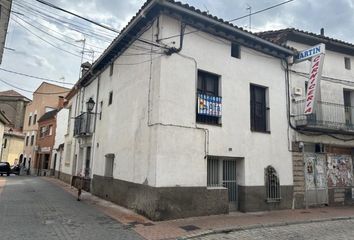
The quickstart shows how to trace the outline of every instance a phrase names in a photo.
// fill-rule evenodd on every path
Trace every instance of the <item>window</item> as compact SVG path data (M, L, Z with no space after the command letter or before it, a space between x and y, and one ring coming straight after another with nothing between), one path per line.
M33 146L34 144L34 135L32 135L31 138L30 145Z
M108 105L111 105L113 100L113 91L110 91L109 94L109 98Z
M48 135L52 135L52 129L53 129L52 125L49 125L48 130Z
M250 115L251 121L251 129L252 131L263 132L269 132L268 121L269 123L268 117L269 119L269 108L267 105L267 88L259 86L254 85L250 85L250 109L251 117Z
M207 187L223 187L228 189L228 198L229 202L237 202L237 175L236 166L237 164L236 160L230 159L222 159L219 157L212 156L208 156L207 161Z
M29 136L26 136L26 146L28 146L29 142Z
M279 179L278 175L276 171L272 166L268 166L265 170L265 175L266 191L267 197L266 195L267 201L268 202L276 202L280 201L281 197L280 192L280 186Z
M110 69L109 76L112 76L113 75L114 67L114 63L111 63L110 65Z
M220 124L220 116L215 116L211 114L204 114L198 113L198 108L200 103L198 103L198 98L199 94L203 94L204 96L211 97L219 97L219 76L215 74L208 73L203 71L198 71L197 95L197 104L196 109L197 107L196 116L196 121L200 123L213 124L217 125Z
M351 68L351 59L348 57L344 57L345 69L350 70Z
M100 102L100 107L99 120L103 119L102 118L103 105L103 101Z
M7 146L7 139L6 138L4 139L3 148L5 149Z
M32 116L31 115L29 117L28 124L30 127L32 120Z
M37 120L37 114L35 114L33 120L33 125L35 125Z
M52 135L52 125L48 125L50 126L46 126L40 127L40 137L42 138L47 136Z
M106 154L105 157L106 160L105 165L105 177L113 177L113 173L114 163L115 154Z
M231 55L232 57L240 59L241 57L240 49L240 45L235 43L232 43L231 46Z

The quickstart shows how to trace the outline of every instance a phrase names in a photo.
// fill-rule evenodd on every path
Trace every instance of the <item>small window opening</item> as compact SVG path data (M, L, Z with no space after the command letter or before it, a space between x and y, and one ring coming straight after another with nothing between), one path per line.
M231 46L231 55L232 57L240 59L241 57L240 49L240 45L235 43L232 43Z
M345 65L345 69L350 70L351 68L351 59L349 57L345 57L344 59Z
M4 150L7 146L7 139L5 137L3 146Z
M109 94L109 98L108 105L111 105L113 100L113 92L112 90Z
M100 107L99 120L103 119L102 118L103 105L103 101L100 102Z
M110 70L109 75L112 76L113 75L114 67L114 63L111 63L110 66Z
M265 176L267 200L267 202L279 202L281 198L280 190L280 186L279 179L278 175L276 171L272 166L268 166L265 170Z
M35 114L33 120L33 125L35 125L37 120L37 114Z

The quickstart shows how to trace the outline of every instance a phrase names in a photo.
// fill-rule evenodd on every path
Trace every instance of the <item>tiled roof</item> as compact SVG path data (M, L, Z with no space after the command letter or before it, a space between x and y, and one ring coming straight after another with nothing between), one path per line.
M256 35L268 40L275 42L279 44L284 44L285 41L288 36L293 33L296 34L303 34L308 36L311 37L317 38L318 40L322 40L331 44L338 44L343 46L344 47L354 48L354 44L337 39L322 35L294 28L287 28L285 29L268 31L256 33Z
M231 23L208 13L200 10L192 6L177 1L171 0L147 0L135 15L121 31L118 35L95 62L92 65L92 71L88 71L80 80L78 84L83 80L88 79L91 77L96 68L98 69L102 68L108 64L110 60L118 55L114 50L118 45L124 34L131 33L131 26L138 17L143 14L145 19L149 11L155 6L165 7L169 4L173 6L172 10L176 11L184 9L189 11L199 18L205 18L211 20L216 21L221 24L211 24L210 27L225 27L227 26L236 31L244 33L248 38L252 38L256 41L262 42L263 44L267 44L270 46L277 47L288 54L293 54L294 49L284 44L276 42L271 39L266 40L258 35L246 30ZM151 8L148 7L151 3ZM128 41L123 41L127 44ZM131 39L131 35L129 38Z
M0 92L0 96L13 97L17 97L26 98L26 97L17 92L13 90L6 90L8 91L4 91Z
M47 112L40 117L38 121L39 122L47 120L53 118L55 115L56 117L56 115L58 111L56 108L55 110L54 110Z

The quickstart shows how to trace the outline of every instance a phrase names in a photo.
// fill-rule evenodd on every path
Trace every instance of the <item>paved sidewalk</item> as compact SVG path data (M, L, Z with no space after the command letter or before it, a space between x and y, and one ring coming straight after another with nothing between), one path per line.
M0 183L3 189L0 194L0 239L32 240L107 240L132 240L143 239L139 234L108 216L98 209L91 206L91 205L76 201L77 200L61 188L39 177L23 176L11 176L7 177L0 177Z
M116 205L110 202L103 200L88 193L83 193L83 201L90 203L101 209L105 213L111 217L124 224L127 228L131 228L145 238L150 240L169 239L174 239L179 238L183 239L215 233L220 233L248 229L253 229L263 227L270 227L315 222L333 221L342 219L354 219L354 206L332 207L317 208L311 209L289 210L283 210L266 212L246 213L235 212L225 215L219 215L209 216L157 222L151 221L139 215L132 211ZM45 178L49 181L60 186L74 195L78 192L66 184L54 178Z

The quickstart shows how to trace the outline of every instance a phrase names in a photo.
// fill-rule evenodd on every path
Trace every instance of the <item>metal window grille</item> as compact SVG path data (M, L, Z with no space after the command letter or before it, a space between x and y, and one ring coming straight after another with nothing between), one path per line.
M208 157L207 161L207 186L210 187L218 187L222 186L220 183L220 172L219 163L219 159L211 157Z
M268 166L265 171L266 185L267 201L270 202L276 202L280 201L281 197L280 188L280 184L278 175L276 171L273 167L269 166Z

